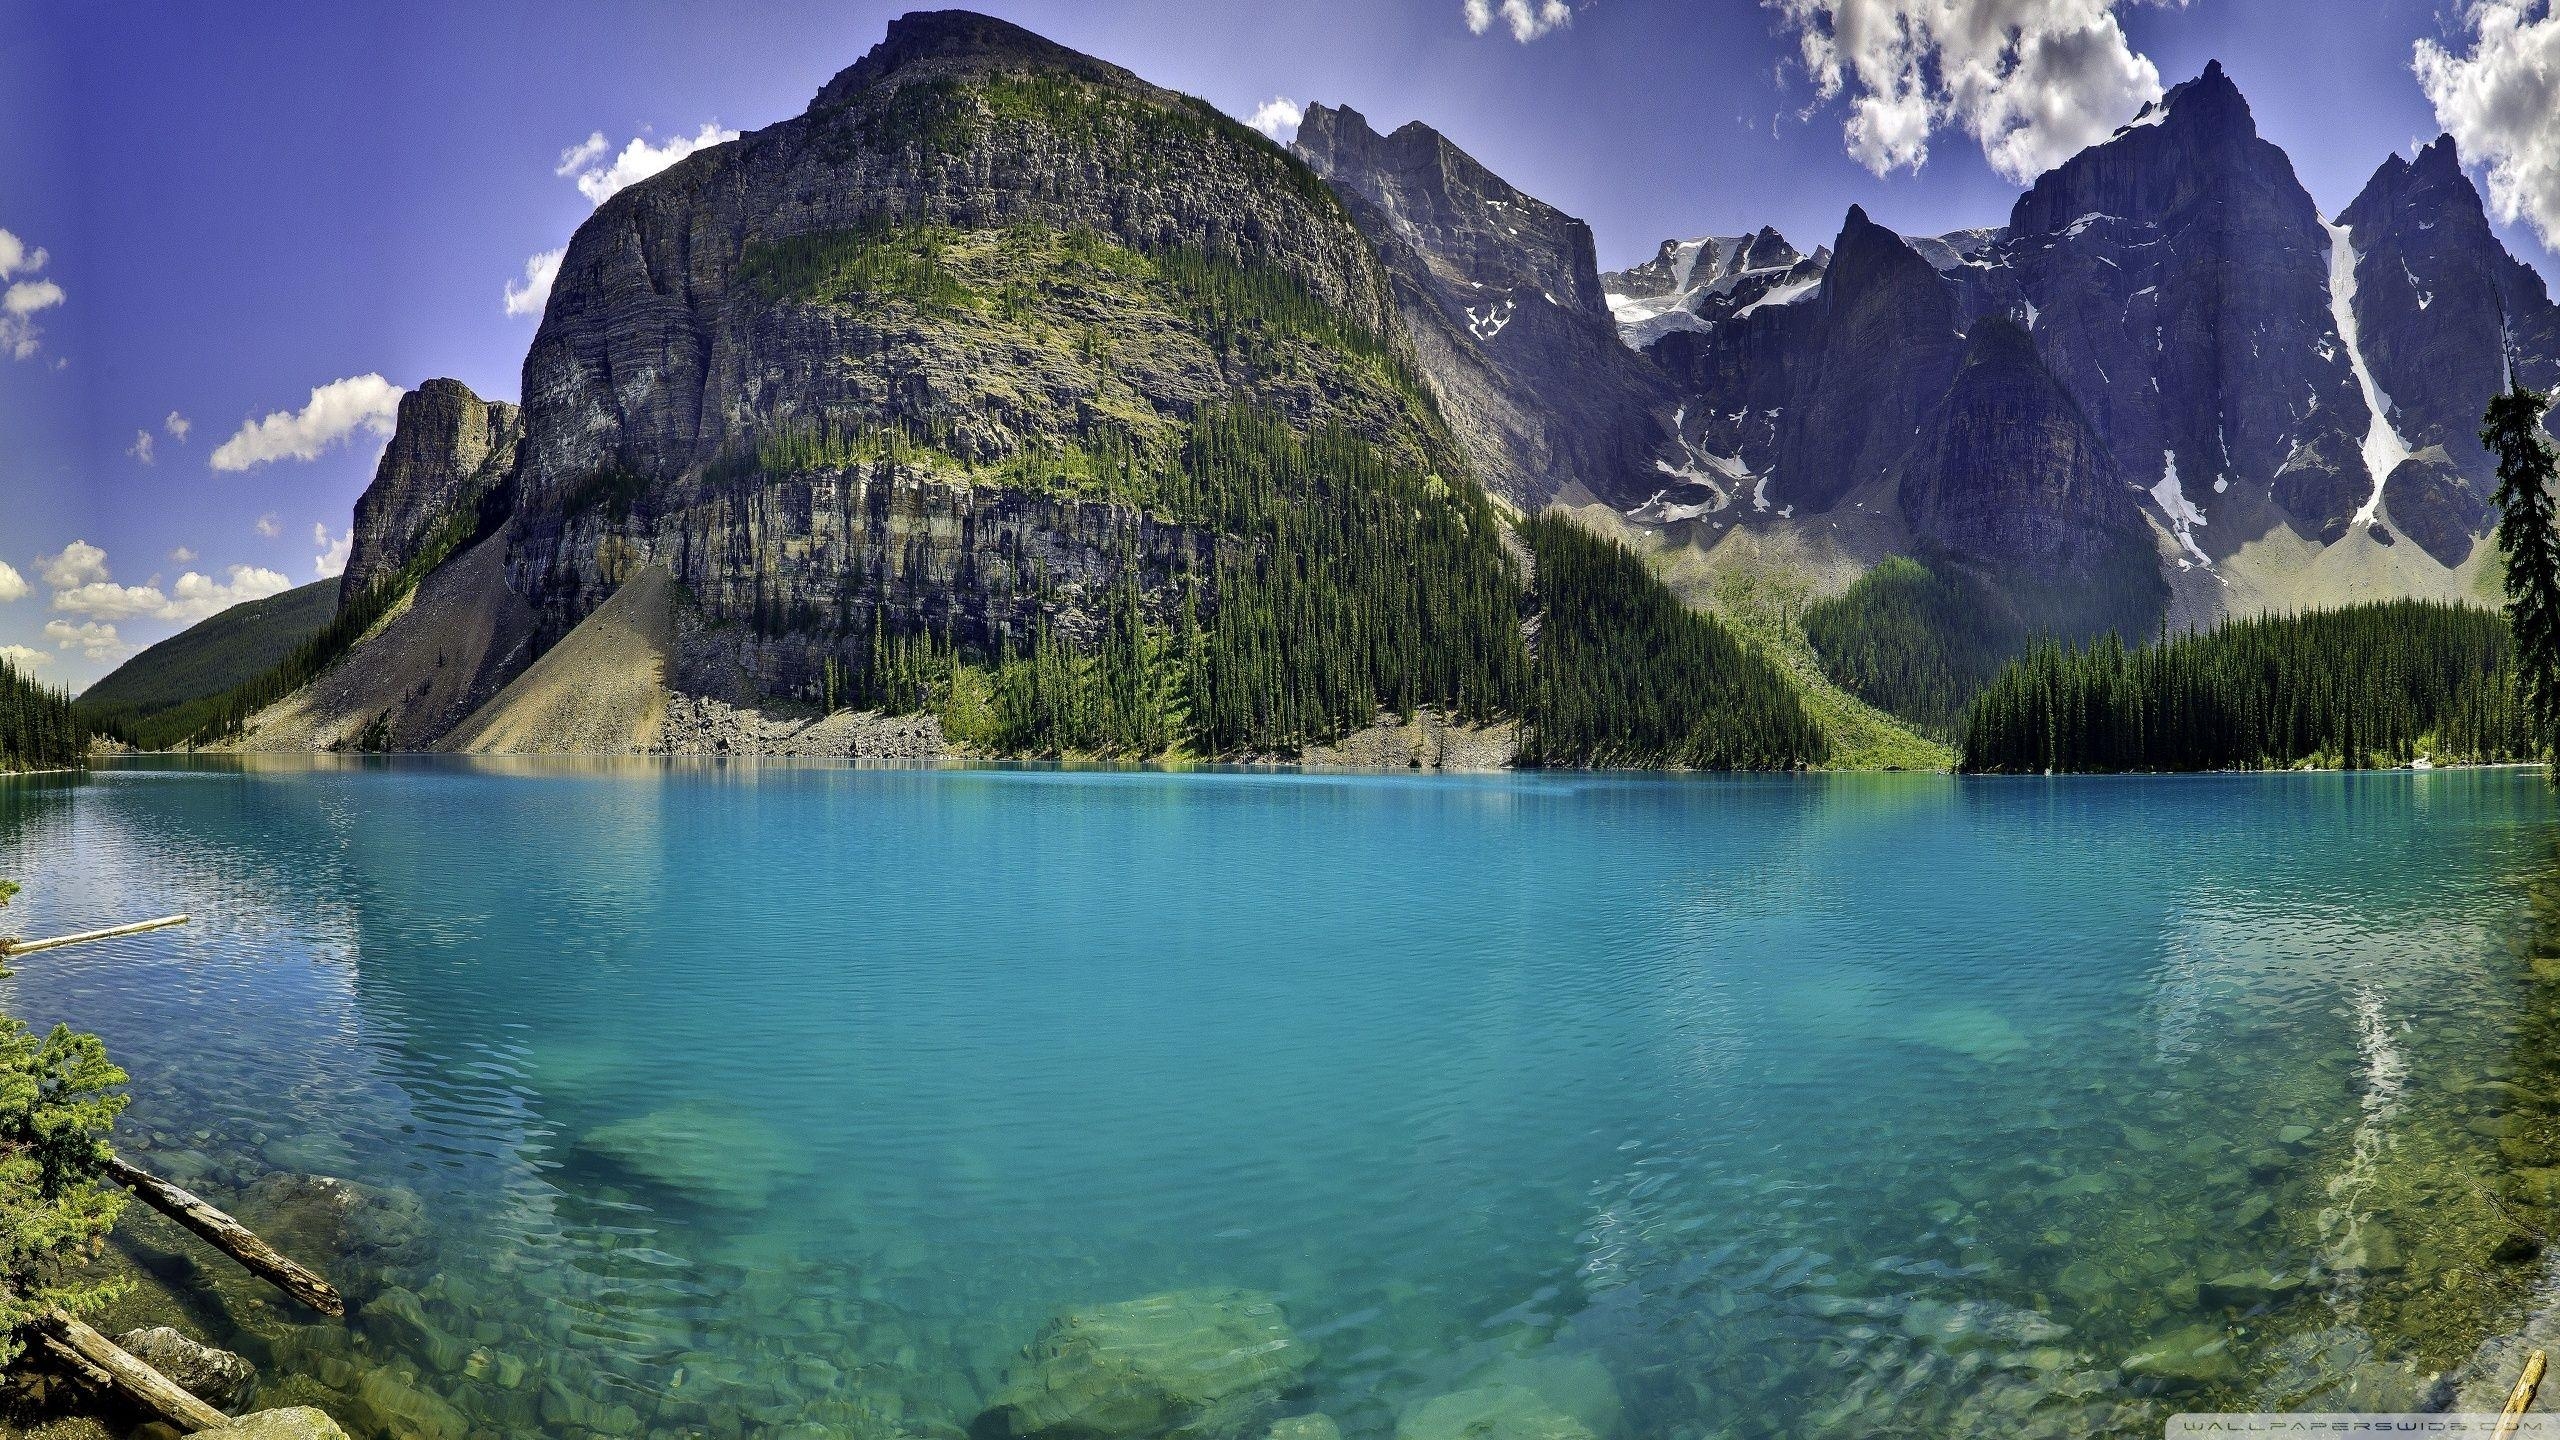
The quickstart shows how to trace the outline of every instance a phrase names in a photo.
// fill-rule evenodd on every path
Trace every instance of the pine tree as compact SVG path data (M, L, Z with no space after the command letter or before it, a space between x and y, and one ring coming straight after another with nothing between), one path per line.
M2549 398L2520 385L2491 401L2480 437L2498 461L2498 542L2505 557L2506 609L2514 640L2516 672L2524 692L2534 733L2542 749L2549 750L2560 718L2560 538L2553 529L2553 456L2539 425Z
M57 1027L40 1037L18 1018L0 1013L0 1367L5 1367L23 1347L17 1335L35 1319L57 1308L76 1313L91 1312L115 1299L123 1285L72 1277L65 1271L102 1241L121 1211L124 1195L103 1178L107 1134L125 1104L125 1074L110 1062L98 1037ZM5 906L17 887L0 880L0 906Z

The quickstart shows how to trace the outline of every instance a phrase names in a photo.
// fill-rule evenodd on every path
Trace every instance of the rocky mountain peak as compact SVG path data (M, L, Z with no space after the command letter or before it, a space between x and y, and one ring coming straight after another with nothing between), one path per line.
M351 603L373 584L397 573L414 558L421 542L444 518L472 505L511 470L521 429L518 407L502 401L484 401L459 380L428 379L400 399L393 434L372 481L355 505L350 552L341 589L341 605Z
M1606 319L1592 233L1586 224L1515 188L1432 127L1415 120L1382 137L1357 110L1316 104L1307 108L1295 147L1319 175L1382 208L1395 223L1435 239L1423 247L1434 268L1450 281L1482 292L1512 292L1534 284L1540 299L1598 324ZM1505 293L1514 305L1530 297Z
M2216 61L2197 77L2174 87L2108 139L2077 154L2038 179L2013 207L2009 229L2016 234L2041 234L2064 229L2091 215L2173 225L2201 206L2238 203L2252 207L2273 207L2287 225L2317 225L2317 209L2300 185L2283 150L2259 136L2246 99Z
M1126 70L1068 48L1010 22L966 10L914 11L891 20L883 40L853 65L837 74L816 96L810 109L820 111L841 107L861 92L879 84L971 74L1043 71L1064 72L1089 81L1154 93L1157 89Z

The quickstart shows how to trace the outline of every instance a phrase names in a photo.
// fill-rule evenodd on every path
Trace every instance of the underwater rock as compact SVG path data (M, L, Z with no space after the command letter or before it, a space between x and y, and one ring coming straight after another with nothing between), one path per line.
M347 1440L346 1432L324 1412L309 1406L261 1411L238 1417L219 1427L196 1432L199 1437L215 1437L219 1440Z
M427 1231L422 1203L414 1193L401 1189L376 1187L327 1176L280 1172L262 1176L248 1187L238 1208L242 1220L279 1250L329 1272L330 1261L360 1260L379 1265L395 1265L420 1259Z
M1518 1385L1493 1385L1444 1394L1411 1408L1398 1418L1395 1440L1598 1440L1588 1426L1556 1409L1534 1391Z
M1548 1352L1506 1358L1467 1380L1467 1388L1510 1386L1530 1390L1551 1407L1580 1423L1596 1435L1607 1436L1617 1432L1622 1407L1615 1379L1595 1355L1585 1352Z
M199 1342L168 1326L132 1330L116 1337L116 1344L155 1368L185 1390L218 1409L226 1410L243 1398L256 1376L256 1368L240 1355Z
M2395 1272L2405 1267L2405 1261L2395 1236L2387 1226L2377 1221L2368 1221L2356 1229L2337 1257L2340 1268L2370 1274Z
M2239 1374L2238 1364L2230 1353L2229 1337L2219 1325L2195 1324L2173 1332L2126 1359L2121 1368L2129 1375L2162 1381L2174 1386L2200 1386L2229 1381Z
M2263 1266L2235 1272L2204 1282L2200 1288L2201 1298L2209 1305L2242 1308L2286 1299L2299 1292L2306 1282L2301 1275L2281 1275Z
M1276 1422L1266 1434L1265 1440L1342 1440L1342 1433L1338 1424L1322 1413L1287 1418Z
M448 1402L418 1386L393 1369L379 1368L366 1370L357 1386L356 1404L374 1420L370 1428L408 1440L461 1440L471 1429L467 1416Z
M2069 1328L2031 1311L1989 1300L1942 1301L1925 1299L1913 1301L1904 1312L1900 1325L1905 1335L1946 1347L1968 1344L2039 1344L2065 1337Z
M970 1430L980 1440L1044 1437L1049 1440L1101 1440L1105 1437L1220 1437L1246 1434L1315 1358L1313 1348L1296 1337L1272 1298L1240 1289L1178 1292L1068 1312L1053 1319L1029 1346Z
M790 1143L776 1131L747 1116L695 1102L685 1102L630 1119L608 1123L588 1132L575 1145L580 1153L603 1161L633 1178L707 1208L751 1213L766 1206L778 1187L801 1172Z

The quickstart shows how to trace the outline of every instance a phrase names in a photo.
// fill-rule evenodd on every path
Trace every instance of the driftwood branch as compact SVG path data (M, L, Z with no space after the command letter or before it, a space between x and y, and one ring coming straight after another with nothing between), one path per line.
M120 1158L110 1156L106 1162L107 1173L153 1207L307 1306L330 1316L344 1316L346 1307L341 1296L322 1276L278 1251L225 1212L183 1188L144 1171Z
M2517 1431L2525 1414L2529 1410L2546 1369L2546 1353L2537 1348L2529 1354L2519 1377L2506 1403L2495 1431L2495 1440L2509 1440Z
M186 924L192 918L184 913L135 923L32 941L0 940L0 960L41 951L135 934Z
M187 1434L226 1425L229 1418L93 1328L58 1309L37 1323L37 1340L46 1352L86 1381L107 1386Z

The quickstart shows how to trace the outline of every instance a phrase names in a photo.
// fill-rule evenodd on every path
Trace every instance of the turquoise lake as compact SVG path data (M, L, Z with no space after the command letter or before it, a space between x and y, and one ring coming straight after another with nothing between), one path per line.
M187 929L22 959L0 1007L101 1032L132 1075L128 1152L253 1219L260 1176L325 1173L397 1196L409 1231L359 1256L323 1257L358 1303L350 1323L316 1323L140 1223L128 1247L154 1278L128 1304L131 1323L170 1314L262 1362L265 1404L313 1398L351 1421L421 1434L961 1436L1050 1316L1170 1291L1242 1289L1269 1295L1316 1356L1275 1414L1326 1413L1350 1436L1389 1437L1434 1396L1515 1384L1600 1437L2153 1434L2172 1411L2245 1405L2390 1410L2440 1401L2477 1348L2543 1304L2542 1265L2515 1237L2560 1198L2555 922L2560 810L2534 771L2099 779L1483 777L325 761L294 765L148 764L0 783L0 871L25 885L6 928L33 936L186 910Z

